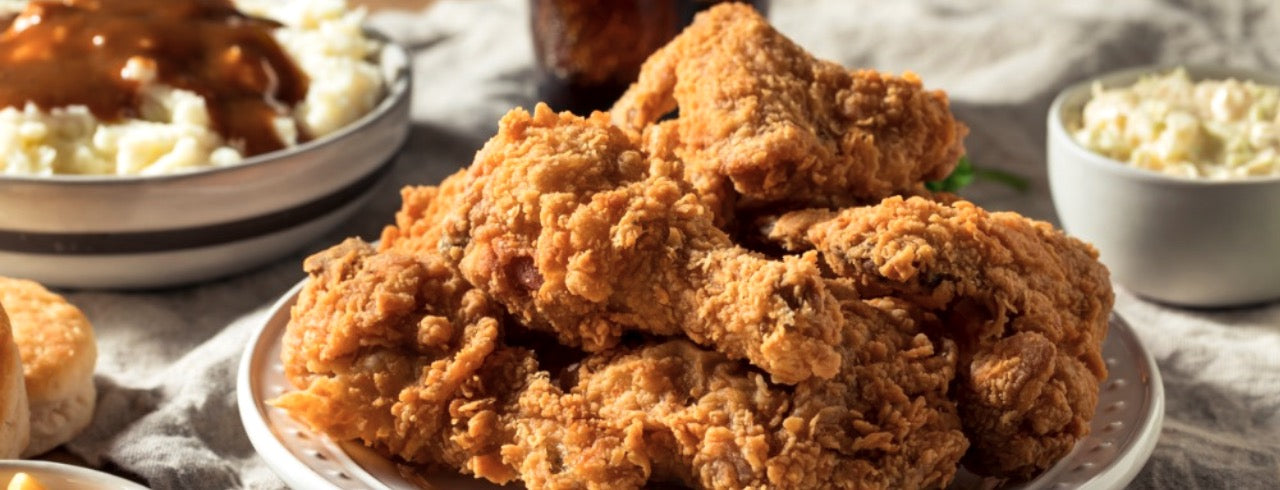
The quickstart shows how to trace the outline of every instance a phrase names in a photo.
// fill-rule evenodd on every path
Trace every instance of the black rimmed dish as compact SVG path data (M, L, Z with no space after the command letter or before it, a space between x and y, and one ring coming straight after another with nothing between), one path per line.
M291 148L252 157L239 164L160 176L132 177L98 176L0 176L0 275L28 278L56 287L137 289L161 287L202 281L247 270L294 251L348 218L359 208L390 169L408 134L411 81L407 52L383 36L369 32L383 43L377 61L387 83L385 97L366 115L337 132Z
M1077 128L1083 105L1091 99L1091 87L1096 81L1107 88L1130 85L1144 75L1168 72L1179 65L1141 67L1112 73L1071 86L1059 94L1049 111L1047 143L1048 172L1053 201L1066 231L1095 245L1115 281L1141 296L1167 303L1196 307L1221 307L1247 305L1280 299L1280 177L1260 177L1220 180L1182 178L1137 168L1094 152L1076 142L1067 128ZM1261 71L1190 65L1184 67L1191 80L1235 78L1270 85L1280 85L1280 74Z

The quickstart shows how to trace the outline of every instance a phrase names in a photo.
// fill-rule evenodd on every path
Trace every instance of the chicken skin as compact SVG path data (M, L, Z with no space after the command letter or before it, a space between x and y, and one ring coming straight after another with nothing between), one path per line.
M532 115L517 108L502 119L498 133L479 153L467 173L466 191L444 225L443 251L470 283L499 302L528 327L553 332L562 343L596 352L617 344L625 330L665 336L684 335L697 344L718 350L733 359L746 359L769 374L775 382L793 384L812 377L829 378L838 371L842 312L826 288L814 254L772 260L737 246L713 224L706 208L679 178L679 163L646 157L602 112L586 119L567 113L557 114L541 103Z
M847 71L835 63L819 60L775 30L755 10L743 4L720 4L698 15L689 27L644 63L639 78L611 109L613 121L640 139L651 154L685 161L687 178L717 216L718 224L728 223L736 209L834 207L873 203L889 195L916 192L925 181L941 179L950 173L963 153L962 140L968 129L951 114L945 93L925 90L915 73L893 76L870 70ZM678 110L677 118L659 122L662 117Z
M944 322L940 333L955 340L961 350L956 401L973 448L966 457L966 466L980 474L1026 479L1053 465L1087 433L1096 407L1099 382L1107 376L1101 350L1114 297L1106 268L1098 262L1095 249L1044 224L1013 213L989 213L965 201L945 204L917 197L893 197L875 206L845 209L838 212L822 210L794 212L780 217L768 232L771 238L793 250L818 249L835 274L854 279L860 292L869 296L893 296L939 315Z

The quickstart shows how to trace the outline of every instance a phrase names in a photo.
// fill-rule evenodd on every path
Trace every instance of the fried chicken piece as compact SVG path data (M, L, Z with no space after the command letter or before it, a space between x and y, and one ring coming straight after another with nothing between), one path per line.
M446 215L457 205L459 199L466 187L466 169L461 169L445 179L437 186L407 186L401 190L402 205L395 215L395 224L385 227L381 235L378 249L382 251L392 250L408 255L420 257L440 257L440 242L443 235L442 224Z
M507 346L492 304L445 268L351 240L307 260L310 281L294 309L285 340L285 373L299 389L273 401L294 417L335 438L360 440L387 455L416 464L412 470L427 473L437 464L498 483L520 480L530 489L640 488L650 483L675 482L698 488L934 488L948 484L967 445L955 408L945 393L955 373L956 347L948 340L931 341L924 333L920 316L891 301L862 302L842 282L829 284L851 320L844 323L841 370L831 381L811 378L791 388L770 384L762 372L682 339L636 348L618 348L588 357L570 379L556 381L539 368L532 352Z
M832 211L802 211L781 216L768 233L772 239L793 250L818 249L835 274L855 279L863 295L899 297L943 317L943 334L955 340L961 349L957 400L962 419L973 446L965 465L977 473L1025 479L1055 464L1087 433L1096 407L1099 383L1107 374L1100 352L1114 298L1107 271L1091 246L1067 236L1046 223L1030 220L1014 213L988 213L968 202L940 203L920 198L892 197L875 206Z
M296 419L339 440L358 440L380 451L417 465L443 465L502 484L516 477L515 469L502 463L499 448L513 437L509 420L520 392L538 373L533 353L501 344L500 307L471 288L439 259L425 261L391 252L376 253L371 245L352 239L306 259L305 268L311 277L294 307L284 338L282 354L287 378L297 389L271 401Z
M518 438L502 452L510 465L522 460L521 475L531 488L579 488L594 484L611 488L634 488L645 481L677 483L696 488L734 489L745 488L939 488L948 485L967 446L954 405L945 395L955 371L956 349L950 341L932 342L901 308L889 302L872 305L853 298L841 303L847 309L841 371L831 380L809 379L790 389L770 384L760 372L683 340L597 354L584 361L567 393L544 379L535 381L520 399L524 415L516 419ZM603 437L619 443L603 446L592 443Z
M875 202L890 195L914 192L926 181L941 179L950 173L963 153L962 140L969 130L951 114L945 93L925 90L918 76L909 72L900 77L863 69L851 73L835 63L819 60L772 28L765 19L745 4L720 4L702 13L683 32L647 60L638 79L611 109L613 121L643 141L646 152L685 161L687 177L723 225L730 219L735 208L773 208L838 207ZM677 109L677 118L659 123L659 119Z
M601 112L586 120L568 113L556 114L540 103L532 115L517 108L501 120L499 132L478 154L467 174L466 189L444 226L446 254L470 283L506 306L524 325L555 333L562 343L597 352L617 344L625 329L667 336L683 334L700 345L711 347L735 359L745 359L769 373L776 382L792 384L812 377L829 378L838 371L841 316L837 302L827 291L814 254L774 261L734 245L728 236L714 226L707 211L679 178L679 163L645 157Z

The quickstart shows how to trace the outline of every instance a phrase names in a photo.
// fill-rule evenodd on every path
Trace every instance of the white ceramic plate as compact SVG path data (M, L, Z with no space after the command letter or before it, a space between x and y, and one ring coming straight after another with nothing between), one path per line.
M146 490L146 487L125 479L92 469L54 462L34 460L0 460L0 488L6 487L13 476L21 472L33 476L44 488L62 490L91 490L106 489L129 490Z
M272 469L291 487L302 489L366 488L415 490L421 488L402 475L395 463L353 442L337 442L304 426L267 402L292 388L284 376L280 358L282 338L292 307L303 284L299 283L281 298L271 310L260 330L251 338L240 365L238 377L238 401L241 418L251 442ZM1004 488L1031 489L1121 489L1137 475L1156 445L1164 416L1164 394L1157 365L1122 318L1114 315L1102 350L1111 374L1102 386L1097 414L1093 420L1091 433L1054 467L1031 482ZM453 474L439 474L428 477L428 483L441 488L466 489L497 489L494 485ZM995 488L999 482L986 481L962 470L952 489Z

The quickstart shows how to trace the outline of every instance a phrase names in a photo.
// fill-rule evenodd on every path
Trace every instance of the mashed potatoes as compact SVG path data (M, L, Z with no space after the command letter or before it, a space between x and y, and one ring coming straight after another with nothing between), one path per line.
M1280 87L1260 85L1249 81L1217 80L1191 81L1184 70L1178 69L1166 74L1145 76L1132 86L1107 89L1095 84L1092 98L1084 107L1080 127L1072 132L1076 140L1096 152L1138 167L1178 176L1217 179L1280 175Z
M152 175L173 173L200 167L232 165L244 159L242 152L216 132L202 96L156 83L154 65L131 62L123 71L123 77L140 83L142 100L139 118L107 123L98 120L85 106L72 106L44 111L34 104L0 109L0 173L19 175L91 174L98 175ZM310 80L305 99L294 107L289 117L277 117L273 125L279 138L292 147L303 133L317 138L335 131L369 112L381 97L385 87L379 68L370 61L381 45L362 34L363 11L350 11L344 0L236 0L238 8L247 13L276 20L285 26L273 31L273 36ZM25 0L0 0L0 15L23 10Z

